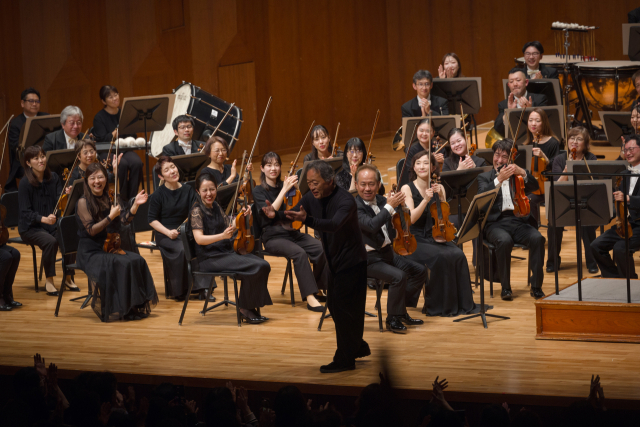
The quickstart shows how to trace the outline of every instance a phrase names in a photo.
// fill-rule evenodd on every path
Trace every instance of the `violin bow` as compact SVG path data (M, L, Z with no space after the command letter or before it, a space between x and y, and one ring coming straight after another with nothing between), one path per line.
M371 147L378 121L380 113L380 111L378 108L376 115L373 128L370 139L369 145L367 151L367 155L364 163L371 163L372 159L371 158Z
M8 134L8 130L6 134L5 133L5 138L2 149L2 155L0 161L0 168L2 164L3 164L5 151L7 142ZM14 115L12 115L0 131L0 134L2 134L8 126L12 119L13 119Z
M233 214L233 208L234 210L236 204L237 198L241 184L242 183L238 182L236 187L235 194L233 199L233 203L230 203L227 207L227 209L225 213L227 215ZM244 166L247 154L246 150L244 150L241 163L241 171Z
M258 140L262 127L271 103L272 101L272 97L270 96L262 118L260 126L256 135L256 137L252 148L248 158L247 159L247 166L250 162L251 164L252 159ZM248 178L248 171L244 171L244 176ZM241 167L241 171L243 170Z
M229 114L231 110L235 105L235 103L232 103L227 111L226 111L224 115L210 136L210 138L214 136L225 119Z
M298 161L301 154L303 148L306 143L306 142L315 123L315 119L311 125L308 132L305 137L297 155L293 162L291 163L291 167L289 172L289 176L293 175L294 171L294 169Z
M405 153L405 159L400 175L399 174L401 180L407 163L408 155L410 149L413 143L413 139L415 135L418 125L417 127L417 123L415 127L414 125L413 131L411 137L409 141L409 144Z
M117 138L118 140L119 136L119 125L117 125L115 131L116 129L116 132L114 136L112 138L112 142L111 140L110 146L105 162L105 168L109 161L110 156L112 149L115 144ZM97 157L97 152L96 155Z
M433 172L431 169L431 146L432 148L431 141L431 131L430 133L432 122L432 116L431 111L430 109L429 116L429 127L430 125L428 136L428 162L429 160L430 169L428 179L428 185L427 189L431 189L431 175Z
M337 144L338 134L340 126L340 122L339 121L336 130L336 134L334 139L334 143L332 148L331 155L332 157L335 153L335 151Z
M460 103L461 114L462 126L463 131L465 140L467 147L467 151L469 154L470 150L470 144L468 139L467 138L466 127L464 119L464 116L462 103Z
M72 174L73 170L74 170L79 159L79 156L76 156L76 159L75 159L70 172L63 186L62 191L56 203L55 208L52 215L56 215L58 211L58 207L61 200L64 194Z
M449 145L449 141L447 141L435 151L434 154L438 154L441 150L447 146L448 143Z

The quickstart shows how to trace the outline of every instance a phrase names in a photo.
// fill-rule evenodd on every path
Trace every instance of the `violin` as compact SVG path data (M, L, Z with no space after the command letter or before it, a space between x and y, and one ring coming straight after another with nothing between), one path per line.
M199 153L203 151L202 150L204 149L204 144L202 143L200 143L197 150Z
M299 203L302 196L298 188L294 186L285 194L284 202L285 210L290 210ZM303 148L307 140L314 125L315 121L314 120L303 142L295 159L291 162L291 166L287 177L291 177L295 172L297 168L297 163L301 154ZM296 230L300 230L302 226L302 222L298 221L294 221L292 224L292 228ZM335 148L335 142L334 144L334 150Z
M434 196L433 194L434 202L430 206L430 211L434 224L432 227L432 236L435 241L439 243L451 242L454 238L457 230L449 220L450 208L449 204L445 201L441 201L438 193L434 191ZM434 184L440 184L437 176L434 172L433 177Z
M392 217L392 225L396 232L396 236L393 240L393 249L398 255L405 256L412 254L417 248L417 242L414 235L412 235L410 231L411 221L411 213L404 202L395 209L395 213ZM397 184L392 184L392 194L397 193Z
M511 188L513 192L512 199L514 206L514 216L521 218L530 215L530 202L525 193L525 189L524 178L520 175L515 174L510 178L513 180ZM516 138L514 137L510 153L508 165L513 164L517 156L518 150L515 142ZM523 107L516 132L514 134L509 121L508 123L510 130L513 135L518 135L519 129L522 122L522 118L526 109Z
M372 154L371 150L371 146L374 136L376 128L380 113L380 111L378 108L373 128L371 135L369 144L367 149L366 158L364 162L362 163L370 164L374 161L375 157Z
M109 253L125 255L125 252L121 248L121 240L120 233L107 233L107 237L104 242L103 247L104 252ZM115 190L111 189L108 190L108 195L112 205L118 204L118 180L116 180L115 186ZM118 158L119 144L119 140L116 144L116 158Z
M235 238L233 247L235 252L241 255L244 255L252 252L255 245L255 239L252 234L253 216L245 216L244 212L249 205L248 201L251 196L251 185L249 183L244 190L245 192L242 204L243 210L236 215L235 222L237 233ZM244 166L247 154L244 150L241 168ZM236 190L236 197L239 190L239 186Z
M116 131L112 139L108 153L106 157L102 162L102 165L106 168L104 169L108 169L111 161L111 151L113 147L116 140L118 139L119 135L119 125L117 125L115 131ZM99 162L98 157L97 159L97 154L96 152L96 157L94 158L94 162Z
M572 147L570 151L571 153L571 160L575 160L577 155L577 149L578 148L574 147L573 148Z
M462 126L462 128L464 133L464 137L467 144L467 151L469 156L470 156L474 155L477 149L477 144L473 142L473 138L468 138L466 130L465 116L463 112L463 110L462 103L460 103Z
M616 232L621 238L625 238L625 234L630 238L633 236L631 224L624 218L624 201L615 201L617 214L616 219ZM621 191L621 187L622 177L616 177L616 185L617 191ZM625 232L625 228L622 224L626 223L626 234Z
M544 195L545 192L544 187L544 183L547 179L541 174L546 170L548 162L543 156L532 156L531 165L531 172L533 176L539 184L539 189L533 192L533 194L540 195ZM533 148L539 148L538 146L540 138L539 132L534 138L533 144Z

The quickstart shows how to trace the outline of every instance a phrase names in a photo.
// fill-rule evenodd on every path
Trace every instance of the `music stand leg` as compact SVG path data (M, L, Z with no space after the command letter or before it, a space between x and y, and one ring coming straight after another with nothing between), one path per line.
M145 166L146 186L145 190L148 195L152 194L151 193L150 180L149 165L150 145L148 140L147 127L147 120L145 115L144 119L145 139Z

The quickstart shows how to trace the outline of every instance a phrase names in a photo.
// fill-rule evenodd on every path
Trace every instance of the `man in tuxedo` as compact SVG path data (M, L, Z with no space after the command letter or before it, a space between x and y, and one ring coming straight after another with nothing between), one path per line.
M77 141L81 140L84 136L81 132L83 123L83 114L79 107L70 105L62 110L60 118L62 129L51 133L46 136L44 140L43 147L43 152L58 150L75 149Z
M545 297L541 289L544 277L543 268L545 249L545 238L537 231L535 220L531 215L521 218L514 216L513 189L513 184L510 178L515 175L519 175L523 177L525 185L525 193L530 193L539 189L539 185L530 173L514 164L508 165L512 140L501 140L493 144L493 170L478 175L478 194L500 187L498 194L488 216L484 231L486 240L496 246L495 253L502 286L501 299L506 300L512 300L512 294L510 280L511 254L514 243L523 244L529 247L529 262L532 269L531 286L530 295L537 299Z
M612 227L591 243L591 249L600 270L603 278L626 278L627 270L630 267L630 278L637 278L635 271L633 257L625 251L625 239L616 234L616 227ZM623 201L626 196L629 214L628 218L632 229L632 235L629 239L629 250L634 251L640 250L640 187L637 177L627 177L626 181L627 195L623 193L624 185L617 191L613 192L614 201ZM634 135L625 138L624 153L625 158L630 165L627 173L640 174L640 137ZM613 260L609 253L613 249Z
M494 129L502 135L505 135L505 122L506 118L505 109L545 106L547 105L548 101L545 95L541 94L528 93L527 88L528 80L522 68L514 68L509 71L508 84L510 92L509 97L498 104L499 112L494 122Z
M544 51L543 47L539 41L532 41L526 43L523 48L522 51L524 55L525 66L524 70L526 75L529 79L539 79L543 78L548 79L553 78L558 79L558 70L555 68L542 66L540 63L542 59Z
M177 137L176 140L166 145L163 149L162 154L171 157L182 155L194 154L199 152L200 145L205 146L204 142L192 140L194 128L194 120L190 117L186 115L180 115L173 120L172 125L174 132Z
M367 277L381 280L389 284L387 307L386 328L395 333L406 333L407 330L403 323L410 325L420 325L424 322L419 319L412 319L406 311L406 307L416 307L421 290L427 278L427 270L425 266L405 258L395 253L392 244L392 240L395 234L391 221L392 216L399 205L403 204L405 198L404 193L398 192L388 198L378 195L381 183L379 170L373 165L364 164L357 169L355 178L357 191L356 202L358 214L358 221L367 253Z
M418 70L413 77L413 87L418 96L403 104L401 108L402 117L428 117L430 113L433 115L449 115L447 99L430 94L433 84L433 79L431 73L426 70Z
M24 170L20 162L17 151L20 141L20 133L28 117L47 115L47 113L40 112L40 93L35 89L31 87L24 90L21 95L21 105L23 112L12 120L9 126L8 135L9 150L10 170L8 178L5 187L5 191L9 192L18 190L16 180L22 178L24 174Z

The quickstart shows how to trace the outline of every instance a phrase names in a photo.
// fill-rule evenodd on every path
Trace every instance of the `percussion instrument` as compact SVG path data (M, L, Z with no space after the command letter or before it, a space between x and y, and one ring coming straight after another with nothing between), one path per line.
M178 115L189 115L194 121L193 139L206 141L232 105L192 84L184 82L172 91L176 95L171 119L162 131L153 132L150 139L151 145L151 154L156 157L161 154L163 147L175 139L175 134L171 123ZM235 146L242 123L242 111L239 107L235 105L216 133L229 143L229 152Z

